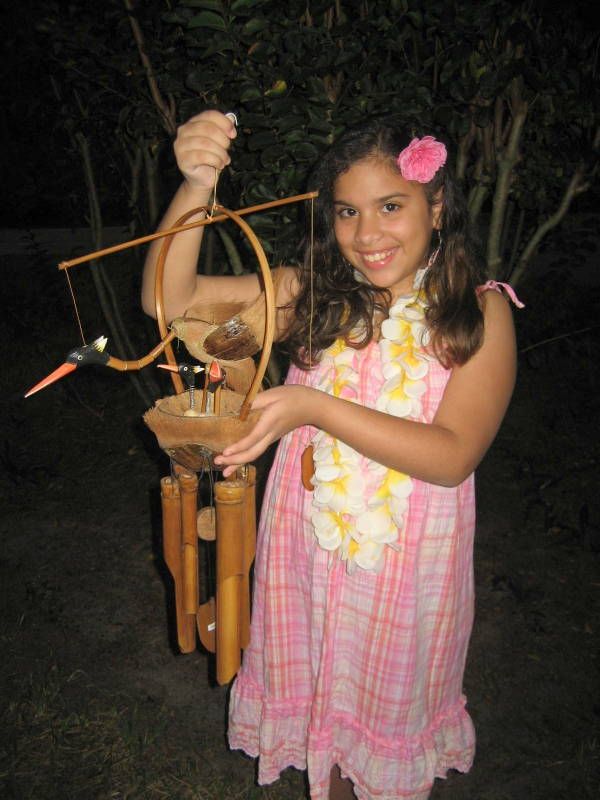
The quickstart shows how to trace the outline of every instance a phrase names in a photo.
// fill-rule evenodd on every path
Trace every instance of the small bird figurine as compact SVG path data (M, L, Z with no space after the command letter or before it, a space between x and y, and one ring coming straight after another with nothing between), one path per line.
M184 381L189 391L189 400L190 404L188 409L184 412L184 416L199 416L202 414L195 409L195 387L196 375L204 371L204 367L187 363L182 363L178 365L162 364L157 365L159 368L178 373Z
M225 382L226 374L216 359L211 364L205 378L202 397L202 411L209 415L212 414L220 416L221 385Z
M79 367L94 364L108 366L111 359L110 353L105 352L107 340L106 336L101 336L88 345L84 345L69 352L64 363L45 378L29 390L24 396L26 398L30 396L65 376Z

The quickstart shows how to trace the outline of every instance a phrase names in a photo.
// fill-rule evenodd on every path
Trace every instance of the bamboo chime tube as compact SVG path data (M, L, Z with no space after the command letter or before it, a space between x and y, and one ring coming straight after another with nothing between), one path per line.
M217 520L217 562L216 566L217 584L216 609L216 676L219 684L228 683L237 672L241 664L240 617L239 611L242 592L242 579L244 564L243 538L245 503L245 481L221 481L215 484L215 500Z
M178 645L181 652L186 653L192 652L196 648L195 618L185 613L183 607L182 554L181 529L181 500L178 481L170 477L164 477L161 481L162 514L163 530L163 555L174 582L174 587Z
M250 639L250 571L255 555L256 529L256 469L253 465L247 467L246 483L244 497L243 559L242 582L240 597L240 645L243 650L249 645Z
M198 569L197 511L197 495L198 479L196 474L182 473L178 476L181 492L181 509L183 556L182 562L183 582L183 606L185 614L193 614L195 618L199 602Z

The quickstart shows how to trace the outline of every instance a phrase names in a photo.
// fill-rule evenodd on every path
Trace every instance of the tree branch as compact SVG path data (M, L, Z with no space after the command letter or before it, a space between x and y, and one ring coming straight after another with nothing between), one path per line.
M494 196L488 237L487 258L488 276L492 278L496 275L502 260L500 249L500 243L506 205L508 199L512 174L515 165L518 159L519 142L528 111L528 105L524 100L516 105L507 147L499 160L498 174Z
M528 262L546 234L560 223L567 213L574 198L589 188L589 184L584 182L584 166L579 164L566 188L557 211L539 225L530 239L518 261L516 266L509 278L509 282L514 286L518 284L526 268Z
M174 136L177 128L175 119L173 98L169 97L168 103L162 95L159 88L152 65L145 49L145 43L142 31L136 18L135 19L132 0L124 0L124 4L127 11L132 31L138 50L141 62L144 69L152 98L161 118L162 125L170 136Z

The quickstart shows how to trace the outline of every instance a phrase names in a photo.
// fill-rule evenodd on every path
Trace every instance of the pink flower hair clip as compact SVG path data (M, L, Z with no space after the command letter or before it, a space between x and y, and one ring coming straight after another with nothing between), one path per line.
M416 181L420 183L428 183L446 162L447 152L445 145L437 140L432 136L425 136L420 139L414 138L407 147L402 150L398 156L397 163L402 176L405 180Z

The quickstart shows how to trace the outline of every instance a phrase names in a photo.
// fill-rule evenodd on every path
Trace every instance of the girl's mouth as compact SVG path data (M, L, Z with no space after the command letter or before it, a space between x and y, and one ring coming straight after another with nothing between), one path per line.
M360 257L367 268L377 270L386 267L392 259L396 251L395 249L384 250L367 253L365 252L359 253Z

